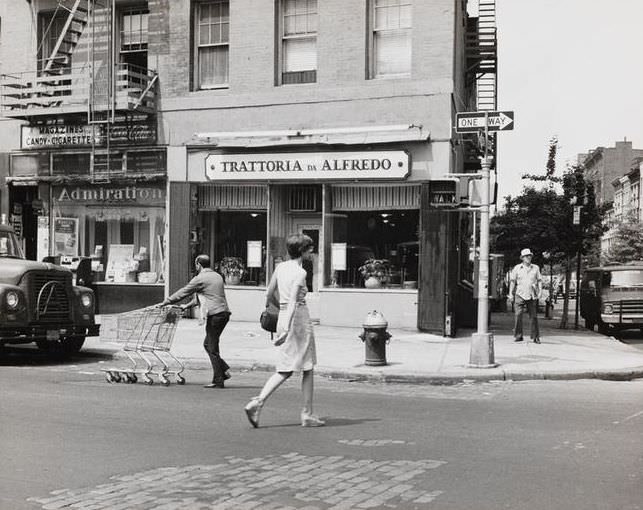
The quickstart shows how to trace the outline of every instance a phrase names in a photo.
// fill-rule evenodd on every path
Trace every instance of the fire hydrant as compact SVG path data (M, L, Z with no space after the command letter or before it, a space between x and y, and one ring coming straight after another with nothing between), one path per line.
M387 364L386 357L386 345L391 337L391 334L387 332L388 323L381 312L374 311L368 313L362 325L364 330L358 337L364 342L365 348L365 365L372 366L381 366Z

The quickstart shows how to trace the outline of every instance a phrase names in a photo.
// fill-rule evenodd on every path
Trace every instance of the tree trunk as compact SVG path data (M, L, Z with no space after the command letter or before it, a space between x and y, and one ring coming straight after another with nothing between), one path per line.
M572 261L568 255L566 259L565 272L565 283L564 298L562 315L560 324L559 329L566 329L567 327L569 307L569 298L571 278L571 267Z

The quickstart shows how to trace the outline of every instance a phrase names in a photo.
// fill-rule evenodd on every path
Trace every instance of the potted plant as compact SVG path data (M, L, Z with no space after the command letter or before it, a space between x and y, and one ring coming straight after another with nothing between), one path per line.
M366 288L380 288L387 280L390 268L390 262L386 259L376 259L372 258L366 260L363 265L358 268L359 271L364 279L364 284Z
M221 274L224 276L226 284L233 285L238 285L240 282L245 272L245 268L242 259L238 257L224 257L221 261L219 267Z

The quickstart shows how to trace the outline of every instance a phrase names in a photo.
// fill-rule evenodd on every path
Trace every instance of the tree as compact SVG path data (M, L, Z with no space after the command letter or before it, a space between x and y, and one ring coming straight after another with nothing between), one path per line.
M616 226L614 232L613 241L607 252L604 256L604 263L624 263L632 261L643 260L643 224L641 224L634 214L629 214L620 222Z

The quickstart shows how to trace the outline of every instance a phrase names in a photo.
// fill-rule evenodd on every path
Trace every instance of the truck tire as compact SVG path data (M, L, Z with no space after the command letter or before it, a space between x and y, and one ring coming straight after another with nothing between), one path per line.
M65 357L79 352L83 345L85 340L84 336L80 337L66 338L58 342L37 341L38 348L44 352L59 357Z

